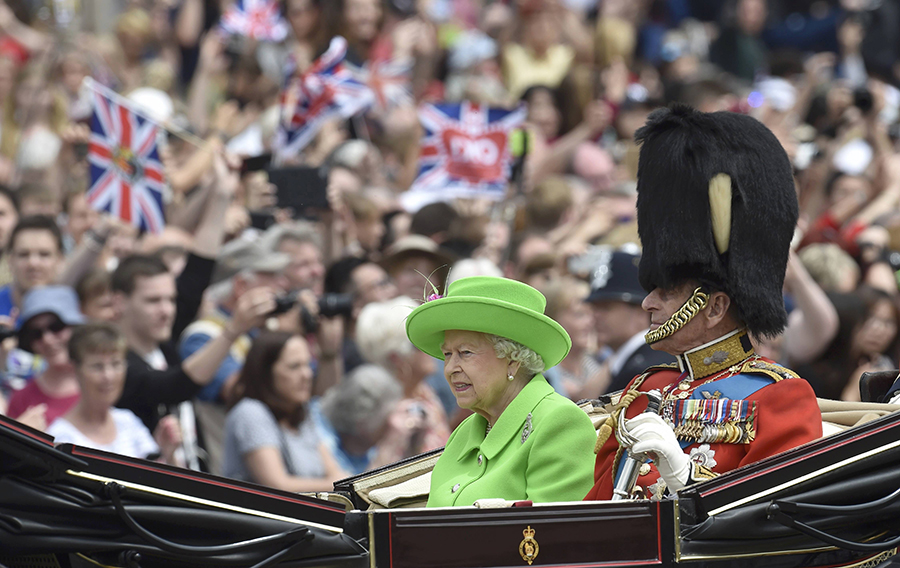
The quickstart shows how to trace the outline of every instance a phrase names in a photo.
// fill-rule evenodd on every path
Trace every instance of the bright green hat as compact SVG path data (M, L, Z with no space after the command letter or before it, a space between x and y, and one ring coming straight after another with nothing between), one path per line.
M545 370L558 364L567 354L571 346L571 339L561 325L544 314L546 299L538 290L518 281L496 277L477 276L457 280L450 285L445 296L428 301L414 309L408 317L406 323L407 334L411 342L422 351L439 359L444 359L441 347L446 330L474 331L500 336L517 342L533 350L541 356L545 364Z

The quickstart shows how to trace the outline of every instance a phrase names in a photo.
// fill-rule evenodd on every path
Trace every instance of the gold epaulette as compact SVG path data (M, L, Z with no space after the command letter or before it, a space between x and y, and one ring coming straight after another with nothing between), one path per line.
M783 366L758 359L751 359L744 362L740 369L740 373L745 374L762 374L772 379L776 382L786 379L795 378L800 378L795 372Z

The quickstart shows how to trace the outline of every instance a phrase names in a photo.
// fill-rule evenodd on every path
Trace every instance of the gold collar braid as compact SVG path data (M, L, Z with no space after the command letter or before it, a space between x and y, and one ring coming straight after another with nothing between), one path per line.
M740 329L729 333L710 343L700 346L677 357L681 369L687 372L690 380L694 380L707 377L738 364L755 354L751 341L745 329Z
M691 297L665 322L657 328L646 333L644 341L648 344L652 344L666 338L671 336L685 325L698 313L707 306L709 297L706 293L702 292L700 286L694 290Z

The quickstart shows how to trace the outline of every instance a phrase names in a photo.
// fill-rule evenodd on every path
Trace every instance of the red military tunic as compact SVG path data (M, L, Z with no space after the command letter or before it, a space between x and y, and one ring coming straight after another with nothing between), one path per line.
M689 484L726 472L803 444L822 436L821 416L813 390L807 382L788 369L755 354L745 332L731 334L678 357L678 366L652 368L632 381L623 393L636 389L643 393L657 388L665 397L659 412L675 430L685 452L690 454L692 462ZM595 484L585 500L608 500L612 497L618 463L625 455L613 433L598 451L595 466ZM646 498L659 498L665 493L665 485L654 465L644 464L637 482ZM632 418L647 409L647 396L638 396L626 410L625 418ZM739 399L729 398L729 393L747 393Z

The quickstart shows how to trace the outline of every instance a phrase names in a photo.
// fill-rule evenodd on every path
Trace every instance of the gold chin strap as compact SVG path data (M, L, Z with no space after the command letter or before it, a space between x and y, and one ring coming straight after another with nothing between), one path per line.
M665 322L657 328L648 332L645 336L645 343L652 344L661 340L669 337L686 325L694 316L707 306L709 297L706 293L702 292L700 286L694 290L690 298Z

